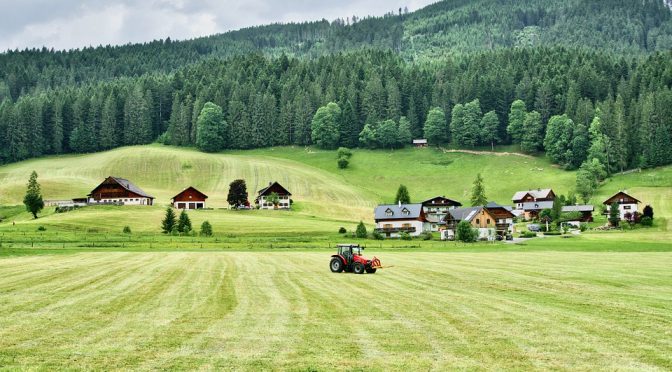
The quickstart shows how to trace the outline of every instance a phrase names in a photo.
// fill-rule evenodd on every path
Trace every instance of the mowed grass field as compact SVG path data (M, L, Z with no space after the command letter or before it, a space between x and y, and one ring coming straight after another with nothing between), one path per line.
M328 253L189 253L90 253L1 259L0 267L0 366L9 369L159 369L422 370L475 369L669 370L672 366L672 256L666 253L452 253L383 253L383 263L394 266L372 275L332 274L327 270Z

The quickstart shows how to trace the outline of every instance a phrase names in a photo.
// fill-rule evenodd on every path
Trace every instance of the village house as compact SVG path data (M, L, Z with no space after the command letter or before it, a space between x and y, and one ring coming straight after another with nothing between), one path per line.
M285 188L277 182L270 182L268 186L258 191L258 195L255 201L256 205L261 209L291 209L291 193ZM277 193L279 201L277 205L270 201L269 202L269 198L273 193Z
M512 212L517 216L521 216L525 219L528 220L536 218L541 211L545 209L552 209L554 200L556 196L552 189L537 189L535 190L519 191L514 194L512 198L514 208Z
M570 206L563 206L561 210L562 213L580 213L580 218L571 222L593 222L593 218L594 206L592 205L572 205Z
M174 208L181 209L202 209L206 207L206 200L208 196L191 186L179 193L172 198L172 203Z
M444 219L445 227L442 237L451 238L455 237L457 226L461 221L466 221L470 223L473 228L478 229L480 239L493 238L497 235L504 237L507 235L514 233L514 225L513 220L515 216L505 207L492 202L485 206L480 206L451 209Z
M625 216L628 212L631 215L638 211L638 205L640 202L639 200L629 195L624 191L620 191L614 195L606 200L602 203L607 206L607 214L610 207L613 203L617 203L619 211L619 216L621 220L626 220Z
M406 232L411 236L417 236L431 229L430 224L427 220L423 208L422 204L400 204L382 205L377 206L374 211L376 227L375 231L385 235L388 238L398 238L402 232Z
M145 205L149 206L153 204L154 197L149 195L128 180L122 178L109 176L88 195L88 204L109 204L132 205Z
M425 215L431 226L431 231L438 231L443 222L444 218L450 209L454 209L463 205L459 202L448 198L444 196L438 196L421 202Z

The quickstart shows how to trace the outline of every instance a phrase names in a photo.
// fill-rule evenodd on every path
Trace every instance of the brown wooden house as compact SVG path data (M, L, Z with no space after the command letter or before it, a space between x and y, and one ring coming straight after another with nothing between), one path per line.
M270 182L268 186L258 191L258 195L254 202L259 206L260 209L291 209L291 193L285 188L276 181L274 182ZM272 202L268 201L268 197L274 193L278 194L279 200L278 205L274 205Z
M110 204L133 205L153 205L154 197L147 194L141 189L128 180L122 178L109 176L87 196L89 204Z
M173 207L179 209L202 209L206 207L206 200L208 196L191 186L184 190L173 197L172 200Z

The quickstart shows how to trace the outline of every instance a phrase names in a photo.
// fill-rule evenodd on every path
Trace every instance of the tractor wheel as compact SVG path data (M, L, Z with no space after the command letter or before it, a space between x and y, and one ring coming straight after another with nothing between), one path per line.
M353 272L356 274L362 274L365 272L365 268L364 265L358 262L353 265Z
M368 268L370 269L366 269L366 272L370 274L374 274L375 273L377 269L373 268Z
M335 273L339 273L343 271L344 268L343 267L342 261L338 258L332 258L331 262L330 263L330 267L331 271Z

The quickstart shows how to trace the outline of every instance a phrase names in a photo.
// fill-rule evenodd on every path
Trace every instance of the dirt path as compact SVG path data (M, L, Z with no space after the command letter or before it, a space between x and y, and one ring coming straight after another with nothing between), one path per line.
M481 151L470 150L458 149L448 149L440 148L445 153L464 153L478 155L483 155L506 156L516 156L533 159L533 156L519 153L511 152L503 152Z

